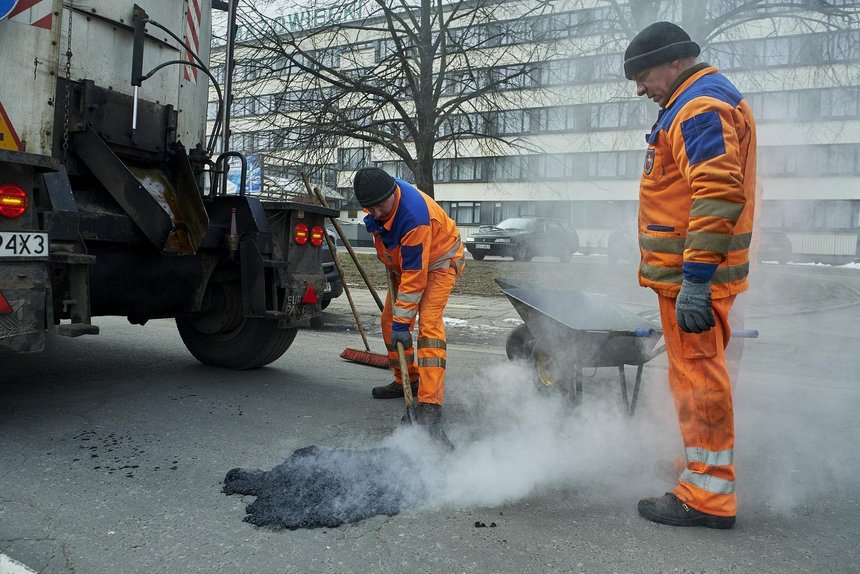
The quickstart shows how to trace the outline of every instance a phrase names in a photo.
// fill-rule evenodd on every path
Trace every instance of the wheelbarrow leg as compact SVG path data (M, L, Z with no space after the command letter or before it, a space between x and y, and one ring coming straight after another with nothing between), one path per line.
M625 414L626 413L630 413L628 397L626 382L625 370L625 366L623 364L618 366L619 374L619 379L621 390L621 395Z
M632 399L629 410L629 415L632 416L634 415L637 403L642 377L644 365L640 363L637 367L635 382L632 397Z

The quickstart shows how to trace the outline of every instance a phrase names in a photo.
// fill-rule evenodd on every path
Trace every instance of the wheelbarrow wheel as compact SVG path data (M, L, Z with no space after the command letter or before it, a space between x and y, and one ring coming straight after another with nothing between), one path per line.
M567 398L574 407L579 404L582 392L581 381L577 383L579 370L575 369L574 378L571 379L570 374L558 364L552 356L536 347L533 353L532 360L536 375L535 384L539 392L556 393Z
M525 324L518 326L510 332L506 340L506 355L510 361L530 361L535 347L535 338Z

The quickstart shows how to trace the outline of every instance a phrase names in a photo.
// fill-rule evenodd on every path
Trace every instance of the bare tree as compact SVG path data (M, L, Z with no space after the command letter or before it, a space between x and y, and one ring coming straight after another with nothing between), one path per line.
M527 140L506 135L493 126L494 111L523 106L523 91L515 88L534 85L540 64L559 49L552 39L551 23L533 17L551 13L551 5L544 2L513 3L496 0L461 0L453 2L438 0L373 0L369 13L357 14L352 3L345 2L304 12L313 23L309 29L295 29L296 18L270 18L260 6L244 6L240 16L243 42L236 56L257 67L258 82L244 85L245 93L256 91L279 95L269 99L264 120L271 126L288 130L287 141L292 149L301 149L304 160L331 164L336 148L345 137L386 151L392 159L405 162L420 189L433 196L433 157L498 153L506 148L531 149Z
M796 0L604 0L584 18L562 18L562 7L543 0L375 0L363 5L351 0L340 0L323 6L293 7L289 16L272 17L266 2L240 3L241 45L237 55L250 78L237 84L237 97L252 95L260 102L251 128L259 130L262 124L277 132L276 141L267 141L267 149L310 166L338 164L349 170L371 159L363 152L373 148L375 161L403 161L419 187L432 196L434 157L473 157L542 152L537 140L503 128L503 111L544 105L541 98L553 96L554 88L540 84L548 65L583 56L601 57L597 80L618 80L619 100L632 99L628 84L623 81L621 55L627 42L647 24L664 19L679 22L713 58L738 47L731 41L745 39L751 28L757 37L814 32L830 32L857 28L860 8L854 1ZM828 62L828 54L812 55L805 64L814 66L816 57ZM594 83L595 92L606 98L605 84ZM846 36L847 42L857 42L856 34ZM359 155L345 162L346 153ZM821 66L822 74L835 67ZM842 85L855 83L843 77Z

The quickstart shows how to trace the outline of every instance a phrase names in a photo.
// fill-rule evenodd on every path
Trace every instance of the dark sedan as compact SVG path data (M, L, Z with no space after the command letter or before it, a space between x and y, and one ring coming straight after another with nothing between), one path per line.
M465 246L474 259L479 261L488 255L497 256L507 256L519 261L528 261L537 256L554 256L567 263L580 246L577 233L559 220L537 217L518 217L505 220L497 224L481 226L478 231L466 238Z

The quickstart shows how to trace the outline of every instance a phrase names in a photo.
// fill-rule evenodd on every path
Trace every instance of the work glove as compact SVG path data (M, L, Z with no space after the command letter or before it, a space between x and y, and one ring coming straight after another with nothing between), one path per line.
M688 333L699 333L706 332L715 325L715 321L712 308L710 282L697 282L684 278L677 298L675 307L677 323L682 330Z
M407 330L403 331L392 330L391 337L391 343L395 348L398 342L403 345L404 350L408 349L412 347L412 338L411 331Z

